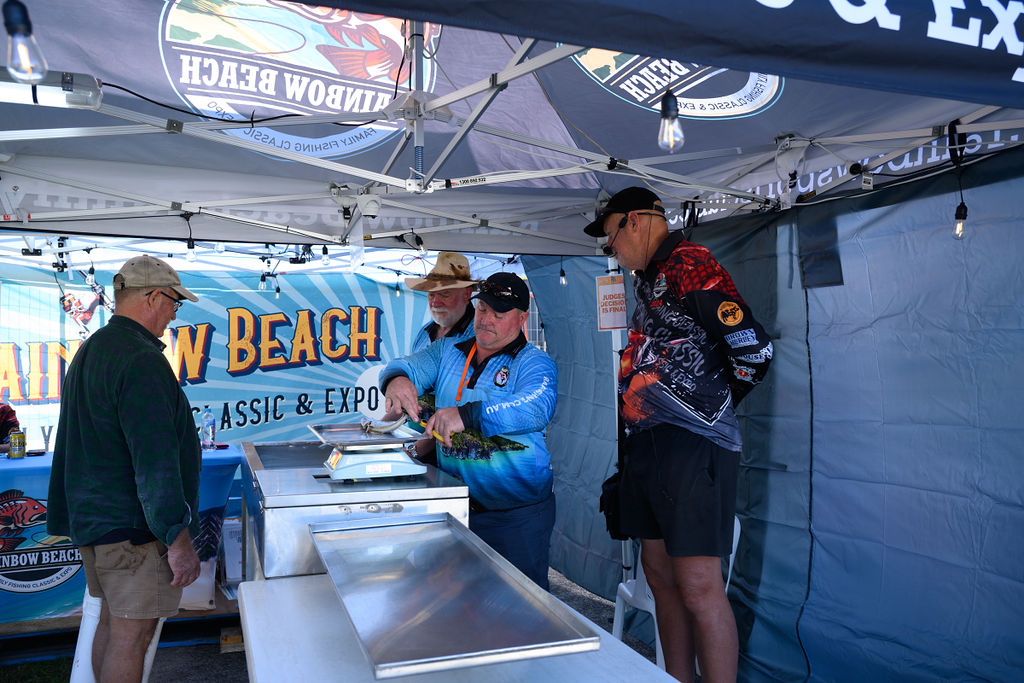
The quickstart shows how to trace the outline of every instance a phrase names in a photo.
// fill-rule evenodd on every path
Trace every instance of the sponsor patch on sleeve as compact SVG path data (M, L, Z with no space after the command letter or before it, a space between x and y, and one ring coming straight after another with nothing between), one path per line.
M755 373L752 368L738 365L734 367L734 374L736 378L743 381L752 382Z
M732 301L723 301L719 306L717 310L717 316L721 323L728 326L734 326L740 323L743 318L743 314L742 310L738 304Z
M773 347L770 342L765 348L753 354L739 355L737 360L740 360L751 363L762 363L772 359L773 351Z
M755 331L751 328L740 330L725 336L724 339L732 348L740 348L755 344L757 340Z

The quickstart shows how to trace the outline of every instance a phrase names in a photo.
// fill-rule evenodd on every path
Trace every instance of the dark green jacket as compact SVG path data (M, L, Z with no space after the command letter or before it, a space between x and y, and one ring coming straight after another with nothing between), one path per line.
M115 315L80 347L70 365L62 388L61 406L47 501L47 530L51 535L68 536L78 545L88 545L114 529L147 529L157 538L169 546L185 526L189 526L194 539L198 532L198 503L201 451L189 403L162 351L164 344L141 325L127 317Z

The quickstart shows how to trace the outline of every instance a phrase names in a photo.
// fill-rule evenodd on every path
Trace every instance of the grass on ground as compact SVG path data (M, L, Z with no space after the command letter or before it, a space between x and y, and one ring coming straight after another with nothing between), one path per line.
M69 680L73 663L73 657L61 657L61 658L32 662L25 662L0 668L0 679L25 683L62 683Z

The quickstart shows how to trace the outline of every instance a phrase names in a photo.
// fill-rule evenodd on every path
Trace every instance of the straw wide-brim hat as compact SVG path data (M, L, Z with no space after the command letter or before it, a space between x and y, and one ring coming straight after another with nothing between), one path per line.
M436 264L430 272L423 278L406 278L405 282L407 286L414 290L430 292L471 286L478 283L471 279L469 263L466 257L456 252L440 252Z

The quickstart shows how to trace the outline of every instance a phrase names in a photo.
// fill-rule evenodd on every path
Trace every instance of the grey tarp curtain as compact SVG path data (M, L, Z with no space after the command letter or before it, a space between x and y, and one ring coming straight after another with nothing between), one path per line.
M739 288L776 341L770 377L741 404L745 442L738 503L743 528L730 591L740 630L743 680L1014 680L1024 668L1024 568L1024 463L1019 388L1024 375L1024 241L1019 230L1024 201L1016 187L1024 156L1015 152L965 169L962 183L971 218L965 240L952 239L952 215L960 197L953 172L863 198L806 207L786 215L698 225L693 238L708 245L733 274ZM605 259L524 258L560 375L560 405L550 432L560 510L552 551L553 566L591 590L613 600L618 574L618 544L608 539L596 504L600 483L614 465L614 423L609 332L596 333L594 279L608 268ZM841 286L804 288L797 234L801 225L834 223L843 278ZM558 285L559 268L567 270L568 286Z

